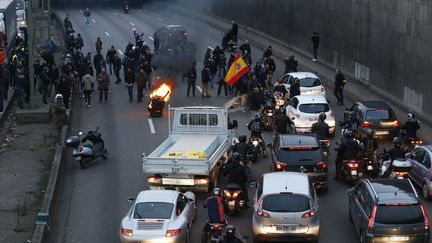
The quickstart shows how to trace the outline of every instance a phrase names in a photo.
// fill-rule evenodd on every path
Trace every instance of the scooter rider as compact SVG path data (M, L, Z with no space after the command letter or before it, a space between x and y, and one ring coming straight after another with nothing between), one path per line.
M245 207L248 208L248 192L247 188L248 176L246 168L242 165L240 163L241 156L239 153L235 152L232 154L231 161L224 167L223 172L223 176L228 176L228 180L227 184L232 183L238 184L243 190L243 199L246 202Z
M239 139L239 143L236 143L233 147L233 152L235 153L239 153L241 161L246 161L247 164L247 154L249 150L249 145L247 144L246 143L247 138L246 135L240 135L238 139Z
M274 121L275 131L274 135L274 139L276 139L279 134L283 134L288 133L288 128L291 127L292 123L290 119L288 117L284 112L284 109L277 109Z
M340 173L343 161L344 160L348 160L355 159L357 158L360 151L360 147L358 143L357 142L353 140L353 135L352 131L347 131L345 134L345 139L340 146L338 150L337 156L335 161L336 167L335 180L338 180L338 177Z
M251 132L250 138L255 137L259 138L260 140L260 145L262 148L263 153L263 157L266 158L267 157L266 153L266 149L264 140L262 136L262 132L265 128L265 126L261 120L260 114L258 113L256 113L252 121L248 123L247 127Z
M420 122L415 118L414 114L410 112L407 117L408 117L407 121L405 123L401 128L403 131L403 139L405 144L407 143L409 139L416 139L417 137L417 130L421 129L420 128Z
M356 137L357 136L358 128L360 124L360 121L356 116L354 112L350 112L349 117L348 119L338 124L342 127L347 127L347 129L352 131L354 137Z
M372 129L368 129L367 132L366 137L365 137L361 139L361 143L362 143L364 147L363 150L365 152L373 152L378 150L378 144L377 139L373 137L373 133Z
M325 122L326 116L327 115L323 112L321 113L320 113L318 122L317 122L312 125L311 132L315 134L318 140L328 140L329 136L329 127L327 123Z
M287 91L285 87L285 85L284 85L282 80L277 80L277 83L273 89L273 92L279 92L283 93L283 97L285 98L287 93Z
M389 159L390 159L390 163L387 169L383 173L382 177L385 178L389 177L392 171L393 163L394 160L399 159L404 159L405 157L405 152L403 148L402 150L401 143L402 143L400 138L398 137L394 137L393 142L393 148L389 151L388 152L389 158L388 157L384 159Z
M219 243L243 243L243 241L237 237L236 236L236 230L235 226L231 225L228 225L226 228L225 234L223 238L220 241L219 239Z

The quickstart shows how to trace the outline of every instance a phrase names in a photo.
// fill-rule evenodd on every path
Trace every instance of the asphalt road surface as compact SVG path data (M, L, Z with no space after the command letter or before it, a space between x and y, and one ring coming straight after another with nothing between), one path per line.
M75 99L74 113L81 114L74 122L75 132L81 131L86 132L99 126L109 150L109 159L92 164L87 170L82 170L72 159L69 165L59 210L63 213L62 220L53 224L55 233L52 242L80 243L119 242L119 224L131 205L127 198L136 196L138 192L147 189L146 178L142 171L141 153L150 154L168 135L168 123L166 115L161 118L151 118L148 113L146 100L142 103L136 103L136 90L134 90L134 103L129 103L126 88L122 85L112 84L112 91L109 95L108 104L98 102L98 94L93 95L91 108L86 108L83 99ZM188 30L190 39L198 45L197 70L201 70L204 53L208 46L214 47L220 43L222 35L221 31L199 22L187 16L181 16L171 9L162 9L146 5L139 9L131 9L130 14L124 14L120 6L100 1L88 6L88 1L78 4L65 6L57 11L62 20L68 13L77 33L81 33L84 40L84 55L89 51L95 54L94 43L97 37L101 37L103 44L103 55L112 44L123 53L128 41L134 42L132 28L136 28L138 32L144 32L144 40L153 46L151 37L156 29L163 24L181 24ZM332 179L334 175L334 152L330 159L329 192L319 194L320 203L321 225L320 242L343 243L358 241L352 226L349 222L346 191L349 187L342 182L336 182ZM222 106L228 99L223 96L217 98L215 89L211 90L211 98L202 99L198 89L196 97L186 98L187 84L177 78L174 92L169 102L171 106L209 105L214 106ZM243 235L248 235L252 242L251 223L252 208L228 219L229 223L236 225ZM206 221L206 211L200 206L197 220L194 224L191 233L191 242L199 242L202 228ZM240 121L237 135L244 134L249 135L246 126L254 114L238 111L230 114L231 118ZM262 174L270 171L270 159L260 159L252 168L255 179L259 179ZM342 119L344 107L338 106L331 91L328 91L327 97L338 121ZM87 6L92 10L91 23L86 25L82 12ZM277 58L277 70L274 76L278 77L282 75L285 65ZM262 55L263 51L253 46L252 54L254 63ZM203 205L206 194L200 192L197 196L199 205ZM334 141L339 141L340 130L338 129L331 149L335 148ZM265 133L265 141L270 141L271 133ZM426 202L427 212L431 211L431 202ZM345 102L348 106L354 102L347 97ZM253 197L254 189L249 189L249 199ZM200 76L197 81L197 85L201 85Z

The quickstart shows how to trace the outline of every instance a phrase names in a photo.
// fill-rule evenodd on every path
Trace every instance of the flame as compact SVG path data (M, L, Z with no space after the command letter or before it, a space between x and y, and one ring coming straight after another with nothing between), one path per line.
M169 86L165 83L164 83L161 85L150 94L150 97L151 99L159 97L164 99L164 100L166 103L169 99L172 91L170 86Z

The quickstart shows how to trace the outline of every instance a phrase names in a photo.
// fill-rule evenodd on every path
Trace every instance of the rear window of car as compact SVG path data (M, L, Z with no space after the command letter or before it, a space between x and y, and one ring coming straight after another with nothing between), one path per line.
M288 148L281 148L276 155L278 160L281 162L289 164L296 164L300 162L308 163L319 162L323 161L323 156L319 147L314 147L310 149L296 150Z
M304 113L317 113L328 112L329 110L330 109L328 104L322 104L316 103L318 104L303 104L299 106L299 110Z
M134 219L167 219L171 218L172 212L174 206L172 203L156 202L145 202L143 203L139 203L135 205L134 214Z
M390 110L384 109L378 109L374 110L368 110L366 113L366 120L385 120L394 119L394 115L393 114Z
M419 205L399 206L378 205L375 222L382 224L413 224L422 223L424 220L421 209Z
M302 195L290 194L275 194L273 195L269 195L264 197L262 203L262 209L266 211L283 213L286 212L302 212L306 211L310 209L310 202L308 197Z
M302 78L304 79L300 79L300 86L303 87L311 87L320 86L321 84L320 80L316 78Z

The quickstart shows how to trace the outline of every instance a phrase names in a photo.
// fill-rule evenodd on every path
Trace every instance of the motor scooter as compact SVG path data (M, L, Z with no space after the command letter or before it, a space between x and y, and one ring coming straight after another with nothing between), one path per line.
M213 195L207 199L204 206L207 210L208 216L208 220L205 225L202 231L201 240L202 243L218 243L221 239L225 230L226 224L227 226L227 221L225 217L223 205L220 195ZM220 191L220 188L214 188L213 191Z

